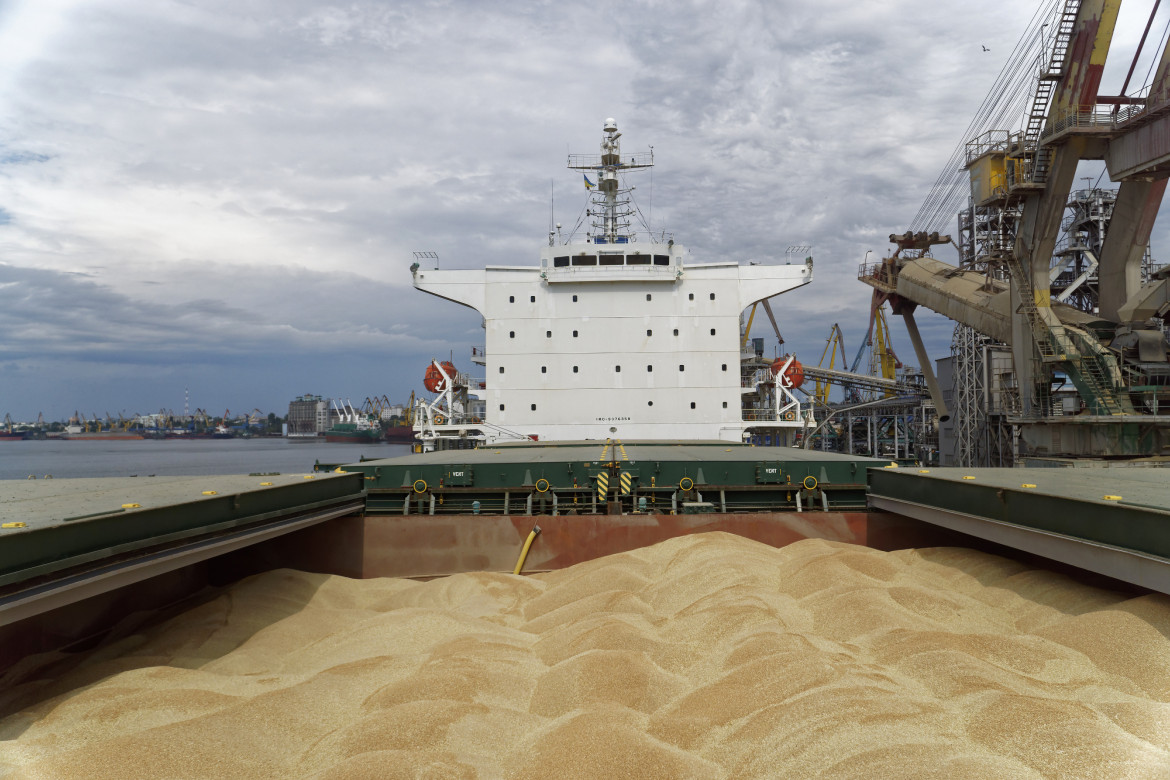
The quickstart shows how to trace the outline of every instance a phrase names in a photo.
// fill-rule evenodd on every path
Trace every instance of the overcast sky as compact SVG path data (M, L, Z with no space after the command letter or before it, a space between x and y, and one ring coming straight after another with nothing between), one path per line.
M0 0L0 416L60 419L74 413L181 411L187 386L193 409L286 412L289 399L304 392L358 399L383 394L400 401L418 389L429 358L450 355L466 370L470 346L483 343L478 314L411 289L409 269L414 251L437 251L444 269L535 263L548 231L550 185L556 188L557 220L572 226L586 200L579 174L565 169L566 152L596 153L604 118L616 117L626 153L654 148L657 167L637 180L639 201L657 230L671 231L697 261L783 262L788 245L812 245L815 282L773 301L789 349L815 365L834 321L842 324L851 356L866 325L870 289L855 279L866 250L884 254L889 233L906 229L1032 14L1036 3L920 0L789 2L346 2L333 5L305 0ZM919 320L936 359L949 351L951 323L923 314ZM916 363L899 318L891 322L900 356ZM757 319L752 335L767 335L767 319Z

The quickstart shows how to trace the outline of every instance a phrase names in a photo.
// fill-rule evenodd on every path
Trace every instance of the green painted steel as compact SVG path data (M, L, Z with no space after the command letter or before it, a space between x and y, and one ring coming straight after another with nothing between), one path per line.
M789 448L756 447L723 442L671 443L606 442L538 443L420 454L341 465L342 470L363 473L368 493L368 510L372 513L418 512L418 501L406 501L412 485L421 479L435 500L435 513L472 513L476 501L481 513L513 513L524 510L528 495L546 493L557 496L557 513L601 511L596 504L620 498L632 511L643 497L653 511L678 511L682 502L704 501L726 512L796 510L799 492L803 509L864 509L867 469L891 465L890 461ZM537 481L547 480L548 491L537 491ZM684 479L693 482L693 489L679 488Z
M937 469L887 469L871 471L871 494L942 510L998 521L1145 553L1170 559L1170 468L1095 468L971 469L941 468Z
M358 474L337 474L124 478L108 479L13 480L0 483L0 518L6 524L25 523L20 527L0 529L0 587L89 563L263 523L364 498L364 482Z

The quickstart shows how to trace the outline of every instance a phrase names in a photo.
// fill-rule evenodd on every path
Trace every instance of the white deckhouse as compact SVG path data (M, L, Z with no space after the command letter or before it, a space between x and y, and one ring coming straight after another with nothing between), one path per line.
M755 360L756 369L741 370L742 353L741 315L748 306L812 281L812 259L793 265L684 262L685 248L671 240L657 242L630 231L631 197L618 176L653 165L653 152L623 156L615 121L607 118L599 155L570 155L568 168L582 171L587 186L595 187L589 212L595 229L582 241L561 242L554 232L534 266L489 266L482 270L440 270L411 266L415 288L475 309L484 317L486 348L475 358L485 366L486 415L482 420L467 413L466 375L449 376L451 365L434 364L444 377L437 400L420 403L415 426L427 450L446 437L490 441L527 438L560 441L619 438L625 441L710 440L742 441L746 431L802 428L806 413L785 384L785 358L769 370L767 361Z

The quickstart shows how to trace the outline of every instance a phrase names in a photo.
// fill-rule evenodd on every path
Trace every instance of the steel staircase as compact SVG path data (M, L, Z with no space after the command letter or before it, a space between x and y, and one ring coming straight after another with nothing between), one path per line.
M1065 71L1069 46L1082 0L1066 0L1053 38L1051 54L1047 63L1041 69L1024 133L1024 149L1036 151L1033 161L1031 180L1038 183L1045 183L1051 159L1052 149L1039 143L1042 132L1048 118L1052 93Z

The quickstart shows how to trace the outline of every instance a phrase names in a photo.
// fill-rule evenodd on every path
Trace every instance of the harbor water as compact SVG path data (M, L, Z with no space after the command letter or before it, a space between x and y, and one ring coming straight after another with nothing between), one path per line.
M267 473L296 473L312 471L315 462L337 464L373 458L386 458L409 454L410 445L393 443L360 444L293 441L281 438L238 438L234 439L96 440L34 440L0 441L0 479L124 477Z

